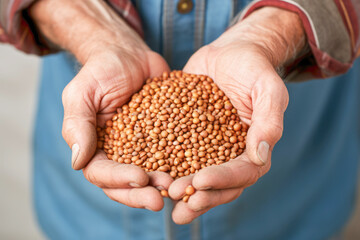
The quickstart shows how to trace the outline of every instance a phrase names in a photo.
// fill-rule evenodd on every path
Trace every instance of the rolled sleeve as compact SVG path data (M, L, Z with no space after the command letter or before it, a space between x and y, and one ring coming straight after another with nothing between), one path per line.
M55 52L59 49L55 48L51 48L44 39L41 39L41 34L37 33L35 26L27 14L26 9L37 0L0 0L0 42L12 44L18 49L24 52L32 54L43 55ZM108 0L107 2L134 30L138 32L141 37L143 34L140 18L130 0Z
M338 75L344 73L351 67L354 60L359 54L359 26L360 0L320 0L316 1L310 0L261 0L253 1L239 16L240 20L245 18L257 9L266 6L272 6L282 8L297 13L301 19L307 38L308 44L311 50L311 54L296 60L292 65L286 67L286 72L287 80L291 81L302 80L317 77L323 78Z
M35 33L35 31L31 22L24 11L26 9L36 0L2 0L0 3L0 41L6 43L12 44L18 49L24 52L33 54L42 55L49 53L50 51L47 47L40 43L38 37Z

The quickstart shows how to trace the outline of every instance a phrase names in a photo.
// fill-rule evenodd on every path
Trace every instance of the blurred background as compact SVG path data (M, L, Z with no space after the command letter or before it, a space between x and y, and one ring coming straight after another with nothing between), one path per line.
M0 152L0 239L10 240L15 239L40 240L45 238L38 227L33 209L32 195L31 191L32 179L31 139L34 116L37 97L37 89L40 59L36 56L26 55L16 50L12 46L0 44ZM346 228L343 239L350 240L360 239L360 188L359 188L357 205L352 218Z

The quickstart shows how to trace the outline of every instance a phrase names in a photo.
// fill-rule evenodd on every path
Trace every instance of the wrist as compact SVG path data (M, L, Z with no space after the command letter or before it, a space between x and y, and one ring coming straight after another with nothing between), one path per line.
M80 63L84 64L89 57L95 52L103 50L108 46L117 46L130 51L137 51L137 49L148 49L146 45L137 33L102 0L80 0L76 1L70 0L55 1L49 0L38 0L28 10L30 15L38 29L47 40L60 48L70 52L78 59Z
M299 16L295 13L275 7L264 7L251 13L248 17L234 25L218 39L212 43L213 46L220 47L227 45L238 45L244 47L248 46L252 50L256 49L258 53L262 54L270 61L274 68L277 68L288 64L295 59L307 49L306 35Z

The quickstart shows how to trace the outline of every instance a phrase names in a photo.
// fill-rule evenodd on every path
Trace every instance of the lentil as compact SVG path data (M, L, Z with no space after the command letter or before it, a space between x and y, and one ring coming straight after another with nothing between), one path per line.
M161 171L169 173L172 178L176 179L199 171L204 167L221 164L235 158L245 151L248 125L241 122L236 110L226 96L216 85L211 78L201 75L190 74L179 71L174 71L169 73L164 73L159 77L148 79L143 87L138 93L134 94L128 103L117 109L117 113L110 119L106 121L104 128L97 127L98 142L97 147L104 150L108 158L121 163L138 165L146 171ZM195 190L191 185L185 191L184 201L188 200ZM168 196L166 190L161 190L161 196Z
M168 198L169 197L168 192L168 191L164 189L160 191L160 193L163 197L167 197Z
M185 195L182 200L185 202L189 202L188 201L190 197L189 195Z
M185 189L185 193L188 195L190 195L194 194L195 190L193 186L191 185L190 185Z

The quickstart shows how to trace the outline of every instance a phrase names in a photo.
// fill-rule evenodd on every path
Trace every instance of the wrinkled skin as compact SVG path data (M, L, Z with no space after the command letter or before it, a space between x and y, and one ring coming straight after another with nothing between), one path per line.
M184 71L193 73L209 75L225 93L238 111L242 121L250 125L248 132L246 151L237 158L218 166L212 166L202 169L199 173L180 178L172 183L169 190L169 194L172 199L179 200L175 205L172 215L175 222L179 224L189 223L195 218L212 208L231 201L240 196L244 188L253 184L270 169L271 150L267 152L267 160L265 164L258 157L258 146L261 141L266 141L272 148L282 135L283 124L283 114L286 108L288 100L288 94L284 84L270 63L259 50L257 53L256 46L231 46L219 48L208 45L194 54L185 67ZM192 195L187 203L180 201L184 194L184 189L191 184L198 190Z
M286 11L269 7L262 8L251 14L248 18L232 27L211 44L202 48L191 57L183 70L190 73L209 75L227 95L237 110L242 120L249 125L246 150L241 156L222 165L204 168L196 174L183 177L175 181L167 174L162 172L147 173L137 166L122 164L107 159L104 152L96 149L96 126L101 126L130 98L132 94L140 89L145 79L161 75L165 71L170 70L165 60L159 55L150 50L143 41L107 4L100 0L86 1L74 1L70 0L56 1L41 0L33 4L29 10L30 16L46 40L74 54L83 66L81 70L63 91L64 118L63 127L63 137L72 149L72 167L77 170L82 169L88 181L101 188L110 199L131 207L160 211L165 204L158 189L169 189L169 195L174 201L173 220L179 224L185 224L214 207L231 201L239 197L244 188L253 184L270 169L272 149L281 136L283 128L283 115L288 103L288 94L284 84L274 69L288 61L290 56L296 55L304 46L303 31L297 15ZM196 190L187 203L180 201L188 184L193 184Z
M142 86L144 79L162 74L162 72L169 70L165 61L156 53L146 50L146 54L138 54L142 57L137 57L135 53L131 55L121 49L116 49L112 51L97 53L86 62L78 74L63 91L63 102L65 113L63 127L63 135L70 147L75 143L81 146L76 161L72 164L75 169L83 168L84 176L92 183L101 188L109 198L129 206L139 208L145 208L156 211L161 210L163 206L163 200L156 187L168 188L173 179L167 174L160 172L146 173L137 166L116 163L108 159L103 151L99 151L93 156L96 146L96 126L104 126L105 121L112 117L118 107L122 105Z

